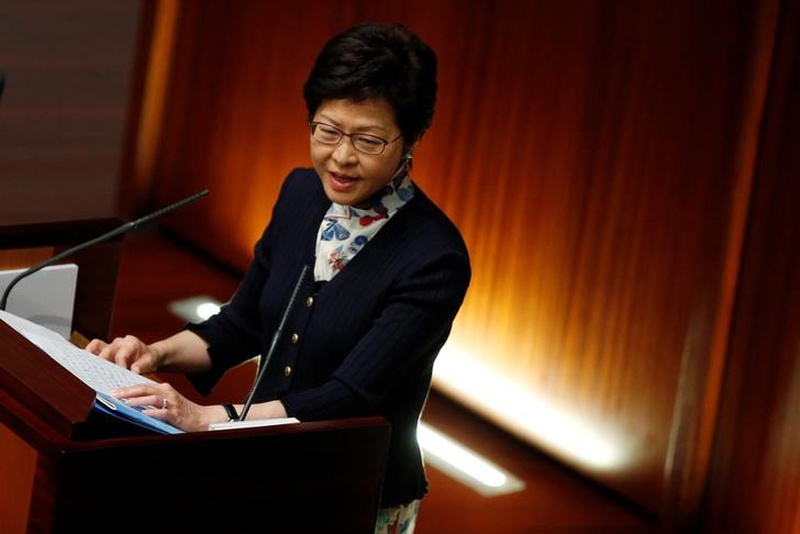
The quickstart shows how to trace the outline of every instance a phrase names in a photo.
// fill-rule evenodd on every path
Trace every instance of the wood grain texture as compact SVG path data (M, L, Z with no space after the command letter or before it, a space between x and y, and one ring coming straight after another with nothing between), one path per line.
M0 477L3 481L0 491L0 531L8 533L21 533L26 531L37 456L36 451L17 436L4 425L0 423Z
M126 110L130 95L129 86L135 49L134 39L138 21L139 2L105 2L101 0L77 0L73 2L55 3L44 0L33 0L24 2L3 2L0 23L0 65L6 76L0 124L0 225L10 217L26 217L30 220L103 217L114 215Z
M797 128L800 114L800 1L782 2L781 23L777 32L775 60L772 67L769 99L765 117L741 277L731 335L728 375L722 399L720 421L715 444L715 461L706 494L705 526L709 532L800 532L800 349L800 227L796 218L800 210L800 133Z

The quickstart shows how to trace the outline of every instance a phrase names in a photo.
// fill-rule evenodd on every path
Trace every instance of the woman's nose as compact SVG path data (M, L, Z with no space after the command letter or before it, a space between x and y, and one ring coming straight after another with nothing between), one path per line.
M352 164L357 162L357 154L351 142L350 138L344 137L336 147L333 153L333 159L339 164Z

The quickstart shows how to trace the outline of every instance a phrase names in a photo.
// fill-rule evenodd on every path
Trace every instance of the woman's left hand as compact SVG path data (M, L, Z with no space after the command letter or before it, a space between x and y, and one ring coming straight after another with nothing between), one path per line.
M182 429L187 432L192 431L208 430L209 425L213 419L213 406L202 406L190 401L167 383L158 384L144 384L120 388L112 391L111 395L125 402L131 407L140 408L143 413Z

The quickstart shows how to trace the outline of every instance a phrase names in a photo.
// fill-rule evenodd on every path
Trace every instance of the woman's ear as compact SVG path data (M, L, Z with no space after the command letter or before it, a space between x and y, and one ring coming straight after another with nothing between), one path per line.
M418 139L413 142L413 143L406 147L405 148L405 153L403 157L406 160L411 161L413 157L413 153L417 146L419 142L419 137Z

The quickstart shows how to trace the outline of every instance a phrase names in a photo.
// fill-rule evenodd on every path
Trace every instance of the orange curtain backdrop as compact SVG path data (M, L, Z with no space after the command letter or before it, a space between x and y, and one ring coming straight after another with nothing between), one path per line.
M766 109L763 120L761 150L756 171L741 276L731 331L731 347L715 444L715 459L706 494L708 510L703 532L800 532L800 390L800 228L797 215L800 211L800 129L800 1L792 0L782 3Z
M162 205L207 186L213 191L209 200L169 217L170 228L243 271L285 175L291 168L310 164L302 85L319 48L333 34L363 20L401 21L436 48L440 63L439 104L433 126L415 154L414 179L460 226L471 253L475 279L437 370L436 385L536 445L655 511L662 509L665 487L676 483L696 503L703 480L672 480L683 467L705 472L749 192L777 2L739 1L734 8L685 0L673 2L531 1L243 1L177 2L174 32L150 57L170 56L161 112L140 122L139 154L151 149L152 204Z
M155 206L194 190L207 186L212 192L211 201L173 217L173 226L189 236L204 236L203 241L214 244L208 249L236 267L244 270L252 254L252 247L269 218L269 212L283 177L294 167L308 165L307 120L301 94L302 85L319 47L335 32L347 27L356 17L356 6L329 2L312 3L314 17L308 16L309 4L285 1L273 2L158 2L153 10L169 18L178 9L173 36L161 36L162 48L151 51L151 63L170 58L169 67L150 73L166 80L162 106L152 112L159 120L147 120L148 131L139 132L139 148L132 165L135 170L146 156L148 175L132 172L148 188ZM156 89L147 96L156 101L162 94Z

